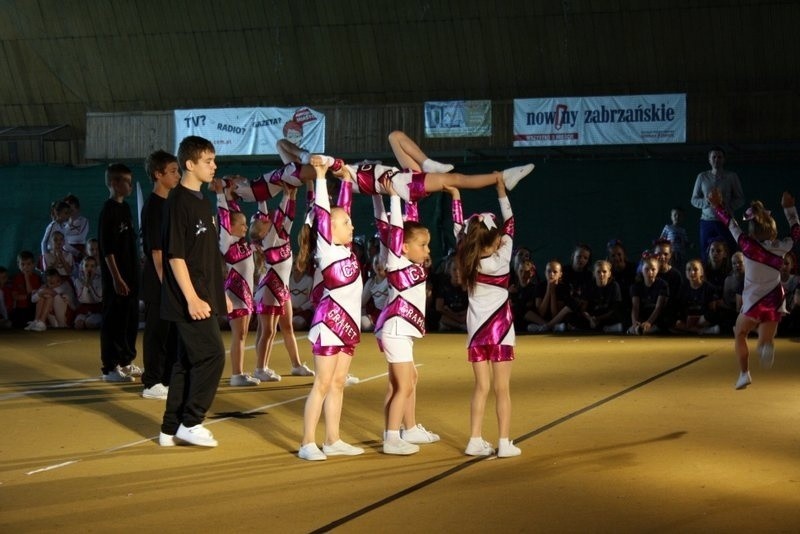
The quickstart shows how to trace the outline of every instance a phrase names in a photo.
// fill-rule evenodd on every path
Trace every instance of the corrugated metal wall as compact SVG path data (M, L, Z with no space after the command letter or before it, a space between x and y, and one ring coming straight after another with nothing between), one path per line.
M104 141L119 143L119 158L134 150L137 156L166 132L152 133L136 120L155 120L149 113L179 108L242 106L310 106L325 111L329 119L329 146L339 152L372 152L392 128L403 128L419 138L422 102L426 100L491 99L494 103L494 136L488 140L432 140L433 150L510 147L509 102L516 97L630 94L687 92L690 111L689 142L760 143L798 139L798 104L800 3L792 0L426 0L264 0L209 1L6 0L0 22L0 88L0 125L70 124L83 136L87 113L130 113L128 132L105 131ZM98 154L94 141L86 148L89 154Z

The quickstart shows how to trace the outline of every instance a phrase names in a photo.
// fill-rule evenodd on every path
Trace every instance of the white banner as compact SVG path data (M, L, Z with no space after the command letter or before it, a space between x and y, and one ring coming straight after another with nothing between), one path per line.
M425 124L425 136L433 138L454 137L482 137L491 136L492 125L491 116L491 100L466 101L462 100L452 101L425 102L424 114Z
M598 97L582 97L523 99L514 99L514 147L536 146L628 144L686 143L686 94L663 94Z
M203 137L214 143L217 156L258 155L277 155L276 140L286 138L311 153L325 153L325 116L314 110L306 107L299 108L228 108L181 110L174 110L176 152L180 142L185 136L194 135Z

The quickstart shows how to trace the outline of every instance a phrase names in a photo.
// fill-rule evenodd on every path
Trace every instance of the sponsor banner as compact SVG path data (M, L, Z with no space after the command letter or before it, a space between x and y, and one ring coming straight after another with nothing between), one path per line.
M458 137L482 137L491 136L492 125L491 118L491 100L474 100L470 101L458 100L453 101L425 102L424 110L425 128L425 136L433 138Z
M523 99L514 99L514 147L538 146L677 143L686 143L686 94L662 94L597 97L582 97Z
M266 155L277 154L276 141L282 138L286 138L311 153L323 153L325 149L325 116L314 110L307 107L299 108L227 108L180 110L174 111L176 149L182 139L190 135L202 136L214 144L217 156Z

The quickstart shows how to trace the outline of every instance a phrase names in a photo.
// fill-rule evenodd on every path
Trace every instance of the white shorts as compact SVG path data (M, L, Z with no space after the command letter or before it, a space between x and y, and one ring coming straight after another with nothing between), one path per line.
M388 363L413 363L413 350L414 338L407 336L394 336L382 334L381 341L386 359Z

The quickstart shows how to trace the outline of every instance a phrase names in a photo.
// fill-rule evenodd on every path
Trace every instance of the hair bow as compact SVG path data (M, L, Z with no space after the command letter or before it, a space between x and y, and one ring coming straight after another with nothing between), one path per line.
M487 229L487 230L491 230L497 227L494 214L490 212L483 212L485 213L474 214L469 217L465 223L464 230L465 233L468 232L469 226L472 221L482 222Z

